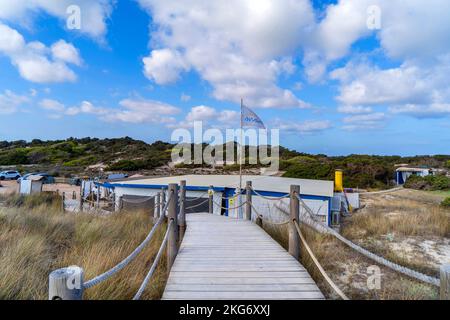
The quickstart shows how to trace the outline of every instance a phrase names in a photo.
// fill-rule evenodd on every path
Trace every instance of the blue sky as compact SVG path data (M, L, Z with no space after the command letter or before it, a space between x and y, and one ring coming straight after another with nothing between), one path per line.
M450 44L447 38L450 31L449 2L444 0L421 1L353 0L328 1L290 0L169 1L157 0L122 1L46 0L0 1L0 140L60 139L70 137L114 137L129 136L149 142L160 140L170 141L171 132L177 128L191 128L193 121L203 121L207 127L233 128L239 125L239 102L240 98L258 114L269 128L280 128L281 144L300 151L333 155L350 154L448 154L450 138ZM80 8L81 28L72 30L67 27L67 8L74 4Z

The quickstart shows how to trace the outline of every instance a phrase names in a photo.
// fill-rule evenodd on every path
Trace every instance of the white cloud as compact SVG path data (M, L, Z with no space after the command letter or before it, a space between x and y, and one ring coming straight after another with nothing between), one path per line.
M239 128L240 118L240 113L236 111L232 110L218 110L212 107L201 105L192 107L183 120L176 123L172 123L167 126L170 128L191 128L196 121L202 122L204 126L218 127L222 127Z
M140 123L168 124L176 121L172 116L182 112L177 107L157 101L140 99L124 99L119 102L120 108L108 108L95 105L89 101L83 101L78 105L68 107L64 104L54 99L42 99L39 104L43 108L54 113L51 115L58 118L62 116L74 116L82 114L88 114L97 116L99 120L111 122Z
M28 97L22 95L18 95L13 92L9 90L5 90L3 94L0 94L0 114L11 114L17 112L20 106L21 106L29 101Z
M180 98L181 101L186 102L190 101L191 100L191 96L188 95L184 93L183 92Z
M363 38L372 35L376 35L382 48L388 57L398 59L409 59L432 60L450 51L450 43L447 38L450 31L450 19L447 18L450 11L450 2L446 0L433 0L429 1L415 0L404 1L398 0L340 0L335 4L328 5L323 18L317 25L312 26L311 39L307 44L304 59L305 71L312 83L321 80L327 69L328 64L346 56L350 53L351 47L354 43ZM372 31L367 28L368 15L367 10L372 5L378 6L381 10L381 29Z
M342 85L340 89L340 93L337 99L341 103L349 105L375 105L395 103L422 102L429 100L433 89L428 81L434 76L428 72L408 63L404 63L401 67L382 70L377 67L364 64L354 65L352 62L343 68L335 70L331 73L331 78L340 81Z
M419 119L432 118L440 118L450 116L450 103L444 104L446 103L433 103L429 105L417 105L409 104L401 106L394 106L389 108L389 111L394 114L402 114L412 116Z
M65 105L56 100L50 99L42 99L44 100L40 101L39 105L46 110L52 111L61 112L65 111Z
M144 58L144 72L150 79L160 84L172 83L179 78L181 72L193 69L213 87L213 95L216 99L239 102L242 96L250 106L268 108L291 107L307 107L308 105L296 97L291 91L280 88L276 83L279 76L283 74L291 74L294 70L291 56L306 38L309 26L314 20L313 8L308 0L261 0L257 2L249 0L233 0L225 2L192 0L175 2L159 0L139 0L140 4L152 15L152 22L159 27L151 34L153 49L149 57Z
M58 42L54 43L51 47L52 54L54 59L60 60L65 62L74 64L80 66L82 62L79 53L78 49L76 48L71 44L63 40L59 40Z
M147 78L154 81L156 83L161 85L173 83L180 79L180 72L188 70L188 64L184 60L180 53L174 50L166 49L162 49L160 50L153 50L150 56L143 59L144 67L144 73Z
M79 5L81 12L81 26L80 30L69 30L80 32L98 40L102 40L106 32L107 28L106 22L110 15L112 10L114 1L110 0L99 0L97 1L87 0L15 0L0 0L0 19L14 23L18 22L31 29L32 27L34 18L42 12L57 17L65 27L68 16L67 12L67 8L72 5Z
M157 101L140 99L123 99L119 104L124 108L119 110L115 109L109 111L105 118L108 121L118 121L130 123L173 123L175 120L172 116L182 112L179 108L168 104Z
M381 112L377 112L379 113L375 113L360 115L354 115L346 117L343 120L344 124L343 129L351 131L354 130L360 130L375 129L380 128L384 126L387 120L387 118L385 114Z
M331 78L340 82L339 94L336 98L338 102L342 104L337 111L362 111L358 113L369 113L375 106L388 106L391 113L415 115L420 118L447 116L446 106L450 104L450 89L448 85L450 70L450 56L438 58L438 64L422 64L416 61L407 60L398 67L386 69L381 69L365 62L359 63L350 62L345 67L331 71ZM366 108L368 112L363 112Z
M373 109L370 107L358 106L347 105L343 106L339 106L338 108L338 112L346 114L365 114L373 112Z
M72 82L77 78L74 72L68 67L67 63L73 63L77 64L80 60L77 50L71 45L62 40L54 44L54 47L50 48L46 47L43 43L35 41L26 43L22 35L15 30L6 25L0 23L0 53L4 54L10 58L12 64L16 66L21 76L26 80L37 83ZM51 59L50 55L53 55L53 59Z
M308 134L319 133L331 128L332 128L332 123L328 120L309 120L302 122L293 122L279 119L274 122L276 123L274 127L278 128L282 131L301 134Z

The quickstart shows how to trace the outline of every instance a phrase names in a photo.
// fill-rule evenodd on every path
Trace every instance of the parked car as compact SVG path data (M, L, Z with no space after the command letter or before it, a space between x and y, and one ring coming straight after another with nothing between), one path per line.
M16 180L20 178L21 176L19 172L17 171L2 171L4 172L0 172L0 180Z
M33 175L42 176L44 177L43 182L45 184L51 184L55 183L55 178L47 173L29 173L25 175L17 180L18 183L23 180L27 180L28 177Z

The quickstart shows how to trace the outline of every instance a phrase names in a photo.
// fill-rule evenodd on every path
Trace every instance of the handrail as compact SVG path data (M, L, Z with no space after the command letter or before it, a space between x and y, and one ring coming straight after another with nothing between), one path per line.
M157 222L153 227L141 244L137 247L135 249L132 253L114 267L90 280L83 283L83 287L87 289L100 283L106 280L125 267L137 256L150 241L153 237L159 225L164 221L165 215L161 214L161 215ZM171 194L162 211L163 213L167 210L172 194Z
M311 259L314 263L325 280L332 289L344 300L350 300L339 288L332 280L327 274L312 251L302 233L298 223L295 219L293 222L299 236L301 240Z
M169 233L173 227L174 220L171 220L168 226L163 240L154 261L150 269L142 283L139 289L133 298L133 300L139 300L147 285L154 273L164 250L167 245Z
M330 234L351 248L370 259L391 269L398 272L415 279L435 286L440 287L440 280L438 279L408 268L395 263L377 255L365 249L351 241L347 239L337 232L331 228L325 225L316 219L312 213L312 211L304 202L301 198L297 196L308 215L305 222L320 232Z

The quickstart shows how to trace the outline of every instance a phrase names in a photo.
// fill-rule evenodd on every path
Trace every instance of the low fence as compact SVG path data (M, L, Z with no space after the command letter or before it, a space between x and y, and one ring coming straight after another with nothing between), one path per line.
M179 225L178 220L178 216L180 216L180 221L185 221L183 209L177 214L179 192L177 184L170 184L168 190L169 195L164 204L156 223L154 225L144 240L126 258L112 268L88 281L84 281L84 271L82 267L76 266L58 269L50 273L49 278L49 300L83 300L84 291L108 279L113 276L124 268L135 259L138 254L142 251L151 240L159 227L166 220L168 224L167 229L162 243L149 271L135 295L133 299L138 300L141 296L151 279L165 249L167 256L167 267L169 271L174 263L178 250L179 236L179 229L183 230L185 226Z
M444 300L450 300L450 265L443 265L440 270L440 280L396 264L372 253L348 240L319 220L300 196L300 186L296 185L290 186L290 192L280 197L265 197L252 188L251 182L247 182L245 192L246 198L244 202L233 208L223 208L221 204L215 203L213 187L205 194L193 199L186 199L186 181L181 181L179 185L169 183L167 201L165 192L160 192L153 197L155 205L154 215L156 222L143 242L124 260L106 272L88 281L83 282L84 270L78 266L60 269L51 273L49 277L49 299L53 300L57 299L78 300L82 299L84 291L108 279L121 270L127 265L139 254L152 238L157 229L165 220L169 223L162 243L150 269L133 299L139 299L150 281L164 251L166 251L168 271L172 266L178 252L178 246L184 235L186 227L186 211L208 204L208 212L212 214L214 204L223 209L234 209L244 207L245 212L244 219L252 220L252 213L256 214L255 223L262 227L263 224L282 225L288 225L289 252L295 259L300 260L300 249L303 245L309 255L326 282L343 300L349 299L339 288L326 273L306 241L301 231L300 223L308 226L319 232L332 235L353 249L378 263L410 277L436 286L440 288L440 297ZM269 220L257 211L252 202L253 195L265 198L268 201L278 201L289 198L289 213L286 221L274 222ZM195 203L194 202L202 199L207 193L209 197L202 201ZM301 207L304 213L300 214Z

